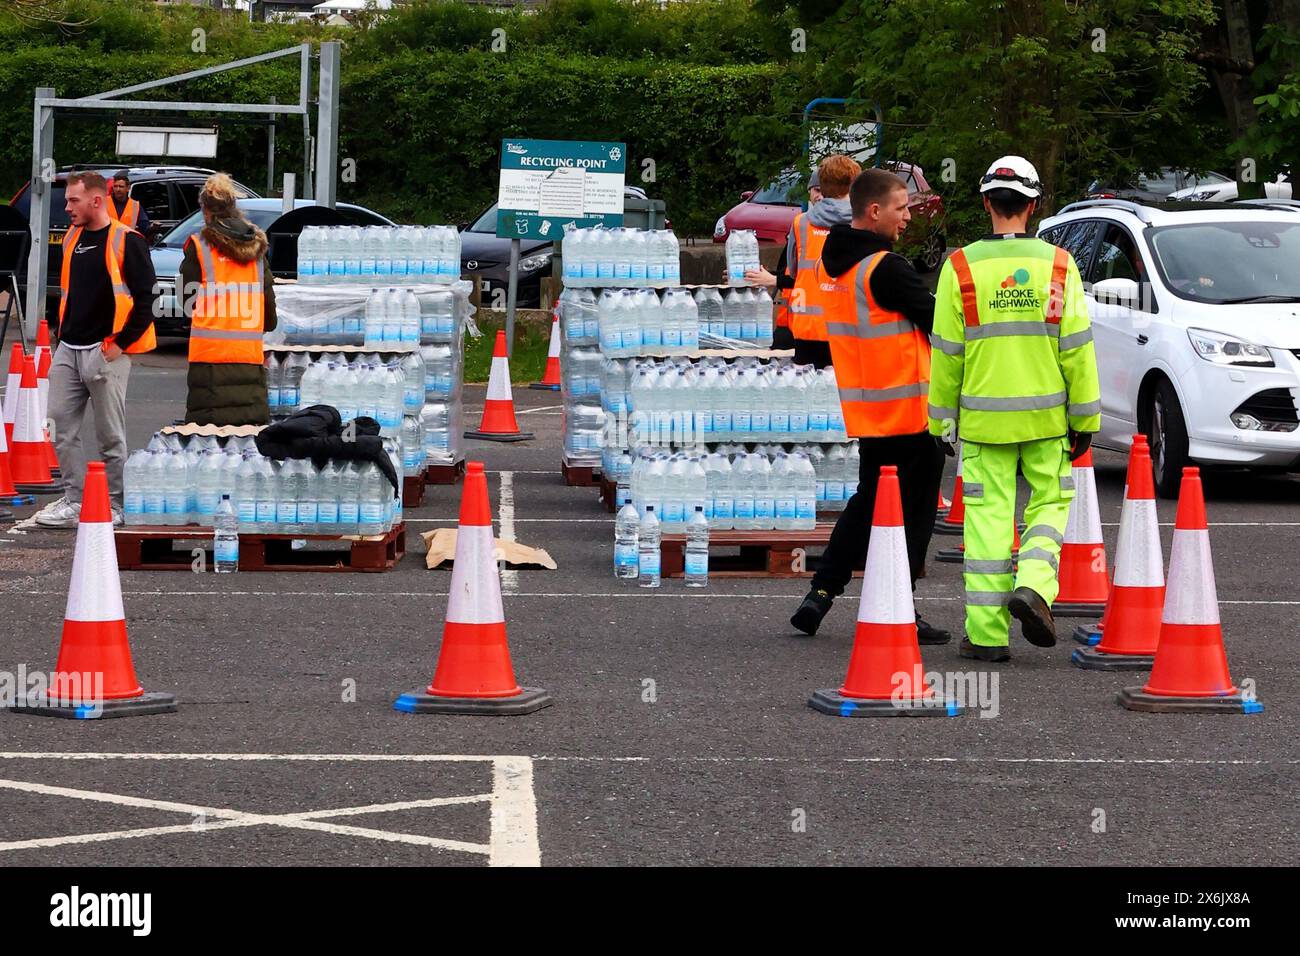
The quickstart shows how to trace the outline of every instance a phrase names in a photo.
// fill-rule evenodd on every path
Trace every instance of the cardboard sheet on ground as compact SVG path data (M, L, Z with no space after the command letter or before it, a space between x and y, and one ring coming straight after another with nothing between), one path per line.
M515 541L510 541L494 538L494 547L510 569L557 569L557 565L546 550L527 546ZM451 528L444 528L420 534L427 548L426 569L434 569L446 563L449 567L454 561L458 530Z

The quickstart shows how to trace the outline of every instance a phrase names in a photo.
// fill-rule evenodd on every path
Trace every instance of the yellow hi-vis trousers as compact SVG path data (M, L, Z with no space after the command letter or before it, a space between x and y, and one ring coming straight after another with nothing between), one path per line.
M1010 617L1006 604L1013 589L1029 586L1050 605L1058 594L1058 561L1074 489L1068 440L1060 437L1015 444L986 444L962 442L962 465L964 517L964 578L966 609L966 633L972 644L986 646L1008 646ZM1018 464L1031 489L1014 581L1012 556Z

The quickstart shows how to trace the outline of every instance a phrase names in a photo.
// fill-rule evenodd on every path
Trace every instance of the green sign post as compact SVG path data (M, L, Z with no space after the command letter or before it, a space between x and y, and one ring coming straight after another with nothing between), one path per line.
M561 242L565 229L603 225L611 228L623 224L624 188L627 149L624 143L512 139L502 140L496 235L512 239L507 297L506 331L508 348L512 354L520 245L521 239Z

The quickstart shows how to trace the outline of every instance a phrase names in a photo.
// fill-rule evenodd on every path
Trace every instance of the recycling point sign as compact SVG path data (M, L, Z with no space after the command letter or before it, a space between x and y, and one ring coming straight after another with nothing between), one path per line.
M498 199L497 237L561 241L566 227L622 226L627 146L623 143L508 139L502 142Z

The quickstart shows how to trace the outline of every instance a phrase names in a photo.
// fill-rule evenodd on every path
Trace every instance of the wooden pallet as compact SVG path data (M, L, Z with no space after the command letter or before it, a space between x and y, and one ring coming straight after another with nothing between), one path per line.
M829 540L834 524L818 524L814 529L805 531L743 530L715 530L710 533L709 576L719 578L752 578L756 577L797 578L811 577L820 554ZM664 534L661 541L661 575L665 578L675 578L684 576L684 553L686 538L685 534ZM739 554L725 554L719 552L739 548Z
M403 475L403 487L402 504L404 509L419 507L424 501L425 481L423 472L415 475Z
M600 500L605 510L610 513L615 513L617 509L617 483L606 479L602 476L599 481L599 494Z
M447 485L457 483L464 475L466 466L465 461L461 460L452 464L427 464L423 474L424 485Z
M265 534L251 533L240 535L239 571L343 571L378 572L392 569L405 554L405 525L399 524L384 535L363 538L328 535ZM206 544L204 561L209 563L213 530L194 526L136 526L116 529L114 534L119 570L193 570L195 541ZM341 547L326 550L292 549L291 541L296 540L337 542ZM175 547L175 542L190 542L189 546Z
M581 466L571 465L562 462L562 475L566 486L595 487L600 485L601 469L597 466Z

